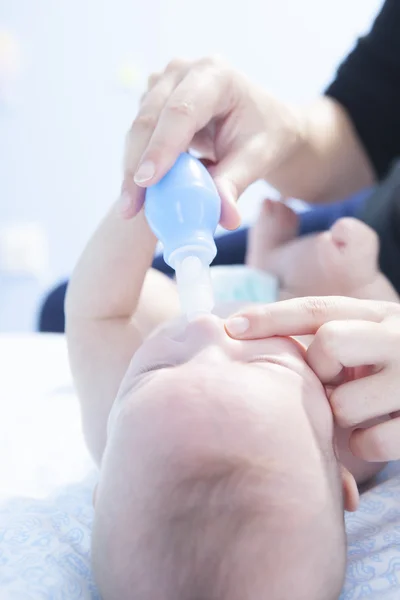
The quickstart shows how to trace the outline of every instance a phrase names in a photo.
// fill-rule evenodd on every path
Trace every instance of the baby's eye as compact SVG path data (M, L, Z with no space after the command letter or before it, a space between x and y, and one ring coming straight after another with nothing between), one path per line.
M147 373L152 372L159 370L169 368L171 368L176 365L174 365L169 363L158 363L154 364L146 365L139 369L137 374L140 375Z
M279 358L272 356L261 356L254 357L246 362L249 364L261 365L262 364L272 364L280 366L287 367L286 361L282 360Z
M263 356L256 356L247 361L249 363L247 364L252 364L257 363L255 364L270 362L270 361L269 357Z

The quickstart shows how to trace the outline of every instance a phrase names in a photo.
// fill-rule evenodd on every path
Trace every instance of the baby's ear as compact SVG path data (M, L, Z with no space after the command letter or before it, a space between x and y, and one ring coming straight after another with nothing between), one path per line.
M359 503L359 493L357 485L355 479L351 473L341 464L341 474L343 490L344 502L344 507L346 511L350 512L354 512L357 510Z

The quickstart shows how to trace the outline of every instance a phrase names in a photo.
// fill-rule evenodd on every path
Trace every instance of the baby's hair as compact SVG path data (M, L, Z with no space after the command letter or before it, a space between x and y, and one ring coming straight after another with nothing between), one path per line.
M330 600L338 597L341 583L341 569L340 556L336 555L333 567L328 538L325 547L328 560L321 561L320 572L314 572L314 563L306 558L303 565L304 547L303 542L297 561L302 572L299 579L306 582L303 590L300 582L292 589L297 566L288 564L286 558L275 560L281 553L280 531L284 537L283 545L289 548L292 541L286 527L282 525L279 507L285 501L279 493L279 481L264 462L254 463L242 457L221 457L203 461L194 469L179 468L179 479L162 486L163 490L154 506L148 507L152 516L151 531L145 532L137 547L142 567L135 579L135 600L247 600L285 598L292 600ZM314 537L312 533L304 543L311 556L321 556ZM281 587L291 589L287 596L280 596ZM332 553L339 548L332 538ZM329 523L328 513L320 516ZM140 572L146 576L139 581ZM280 499L280 504L276 500L276 493ZM159 596L156 590L159 584Z
M202 461L195 470L180 467L180 476L163 498L162 506L158 507L157 530L160 563L164 572L161 580L168 582L164 589L164 600L220 600L237 596L231 588L232 575L235 570L235 555L242 555L238 551L238 545L245 545L251 531L257 532L257 523L265 519L265 510L262 504L258 490L262 482L269 474L263 463L256 464L241 457L224 457L218 459Z
M170 425L163 437L157 429L159 443L155 452L143 457L143 464L134 461L134 473L127 468L122 478L135 483L122 498L106 497L112 508L112 518L97 506L93 549L95 576L104 600L330 600L338 600L345 567L345 546L343 513L332 508L337 502L330 489L314 479L312 468L292 448L286 460L282 444L276 452L270 440L263 444L232 443L227 418L224 413L225 430L217 419L200 431ZM319 493L313 493L314 482L319 488ZM235 436L243 430L236 427Z

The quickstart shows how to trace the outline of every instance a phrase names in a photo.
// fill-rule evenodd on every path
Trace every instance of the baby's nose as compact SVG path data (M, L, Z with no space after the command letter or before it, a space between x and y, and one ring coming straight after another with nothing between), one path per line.
M214 315L201 315L193 321L187 324L181 323L179 328L170 334L171 339L180 344L190 353L197 353L209 346L218 346L221 350L230 352L234 346L238 344L239 342L230 338L227 334L224 327L224 321L220 318Z
M204 315L200 316L192 322L187 325L186 334L188 339L192 338L197 339L200 341L209 342L223 341L225 339L229 339L224 328L224 323L222 319L214 315Z

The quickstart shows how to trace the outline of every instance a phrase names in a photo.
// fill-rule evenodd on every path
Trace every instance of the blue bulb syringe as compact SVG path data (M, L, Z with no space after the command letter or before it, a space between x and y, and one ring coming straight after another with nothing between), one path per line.
M164 246L164 261L175 270L178 290L182 311L190 321L200 314L211 313L214 304L210 273L210 265L216 254L216 246L214 240L214 234L220 218L221 206L220 198L212 177L200 161L187 153L182 153L170 171L156 184L146 190L145 213L151 229Z

